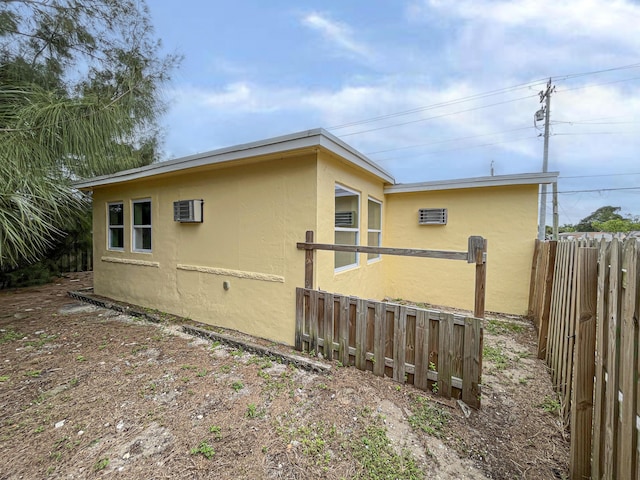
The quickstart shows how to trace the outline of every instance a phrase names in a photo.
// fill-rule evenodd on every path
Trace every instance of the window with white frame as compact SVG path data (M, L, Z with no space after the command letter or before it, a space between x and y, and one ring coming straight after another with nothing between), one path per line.
M152 248L151 207L151 200L148 199L133 201L132 206L133 213L132 220L133 251L150 252Z
M381 246L382 220L382 205L379 201L369 198L368 201L368 234L367 245L377 247ZM379 253L368 253L368 259L369 261L382 258Z
M335 189L335 244L350 245L359 245L359 212L360 196L358 193L347 188L336 184ZM358 254L355 252L335 252L335 269L340 270L350 268L358 265Z
M113 202L107 204L108 210L107 214L108 230L108 249L113 250L124 250L124 204L121 202Z

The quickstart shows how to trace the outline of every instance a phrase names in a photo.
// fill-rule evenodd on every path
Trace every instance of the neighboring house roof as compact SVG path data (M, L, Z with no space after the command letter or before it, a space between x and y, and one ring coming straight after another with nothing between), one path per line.
M458 189L520 185L528 185L549 184L557 182L559 172L529 173L506 175L479 177L460 179L437 181L403 184L401 183L386 187L384 191L385 194L448 190L453 189Z
M251 157L281 153L297 150L314 149L321 147L342 158L349 163L370 173L387 183L394 184L395 180L391 174L356 150L324 129L319 128L230 147L153 164L108 175L101 176L75 182L74 186L79 189L89 189L93 187L124 182L187 169L191 168L217 164L245 159Z

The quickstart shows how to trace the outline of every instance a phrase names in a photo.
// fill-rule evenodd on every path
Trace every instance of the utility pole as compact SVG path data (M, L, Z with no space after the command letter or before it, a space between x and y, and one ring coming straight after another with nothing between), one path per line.
M545 102L544 106L535 113L535 120L541 120L544 114L544 139L543 162L542 170L545 174L548 170L549 132L550 113L551 95L555 89L551 84L551 77L548 82L545 90L540 92L540 103ZM544 240L546 232L546 214L547 188L547 184L541 184L538 239Z

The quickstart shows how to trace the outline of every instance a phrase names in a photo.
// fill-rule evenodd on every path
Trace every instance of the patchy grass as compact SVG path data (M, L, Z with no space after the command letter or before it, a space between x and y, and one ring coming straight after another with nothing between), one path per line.
M94 471L98 472L104 469L108 466L110 462L109 458L101 458L103 459L98 460L94 466Z
M560 401L556 398L549 396L545 396L544 401L536 406L540 408L545 412L554 414L560 411L561 406Z
M498 335L520 333L524 332L524 326L518 323L512 322L503 321L494 319L490 319L484 323L484 330L489 333L494 335Z
M416 480L423 479L424 475L409 452L405 450L402 455L395 454L386 435L386 428L378 424L368 425L356 441L351 444L352 453L360 464L361 470L355 475L353 479L398 480Z
M191 449L190 452L191 455L197 455L199 454L204 456L205 458L210 459L215 455L215 451L211 445L206 441L201 441L198 446Z
M509 365L509 360L503 349L500 345L495 346L491 346L485 345L483 349L483 359L487 360L487 361L492 363L495 370L500 371L505 370Z
M441 437L450 419L450 414L444 410L439 408L431 403L427 398L415 394L411 406L413 413L409 418L409 422L412 427L434 436Z
M10 328L6 330L0 330L0 344L6 343L24 338L25 335L16 330Z

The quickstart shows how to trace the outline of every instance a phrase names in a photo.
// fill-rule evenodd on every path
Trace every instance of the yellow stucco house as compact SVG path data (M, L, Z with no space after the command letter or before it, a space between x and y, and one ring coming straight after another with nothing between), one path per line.
M486 310L519 314L526 313L532 255L537 231L538 185L556 182L558 173L533 173L397 185L392 175L325 130L316 129L154 164L76 183L78 189L93 192L94 264L94 292L99 295L250 333L257 336L293 345L295 322L295 288L304 285L305 252L296 248L296 243L304 241L307 229L315 232L315 242L466 251L469 235L480 235L488 239ZM328 291L374 299L401 298L467 309L474 308L474 267L465 263L433 259L317 251L313 286Z

